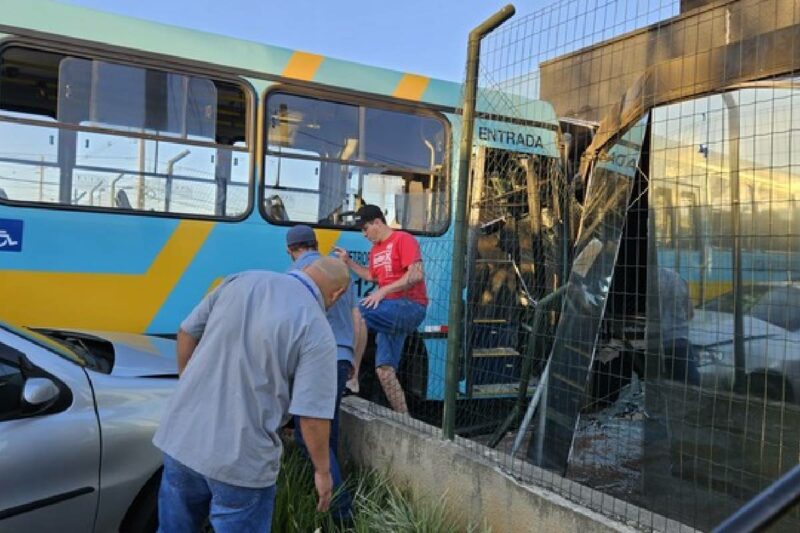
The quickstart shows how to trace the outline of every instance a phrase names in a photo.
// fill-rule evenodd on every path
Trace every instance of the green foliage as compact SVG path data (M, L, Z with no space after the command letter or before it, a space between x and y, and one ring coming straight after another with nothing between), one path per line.
M356 471L346 484L353 498L354 514L352 523L346 529L336 524L329 513L316 513L316 495L313 484L313 476L310 462L292 445L286 447L279 478L273 521L273 533L315 532L319 527L325 533L351 531L357 533L391 532L396 533L458 533L464 530L454 523L446 509L446 494L435 501L422 501L409 492L393 486L385 473L374 471ZM469 533L490 532L487 527L470 526L465 530Z
M312 532L321 527L326 531L337 531L329 513L316 513L316 494L313 482L313 471L310 461L304 457L297 447L292 445L287 445L284 449L284 453L277 483L277 490L273 516L273 526L272 531L276 533L291 532Z

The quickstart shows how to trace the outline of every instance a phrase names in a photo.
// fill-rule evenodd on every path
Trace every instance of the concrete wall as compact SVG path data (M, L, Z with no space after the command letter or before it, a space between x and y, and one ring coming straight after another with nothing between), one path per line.
M387 472L399 487L409 487L417 497L437 501L445 494L452 514L465 526L469 523L489 525L494 533L535 531L550 532L627 532L636 530L625 523L642 525L657 531L692 531L684 526L622 501L580 485L470 441L459 439L454 442L441 440L439 430L407 417L398 415L358 398L348 397L343 403L340 452L353 463ZM525 483L525 479L540 480L558 488L560 493L570 495L570 499L531 483ZM600 505L605 514L620 517L619 522L580 504L575 500ZM517 473L514 477L505 472L501 465Z

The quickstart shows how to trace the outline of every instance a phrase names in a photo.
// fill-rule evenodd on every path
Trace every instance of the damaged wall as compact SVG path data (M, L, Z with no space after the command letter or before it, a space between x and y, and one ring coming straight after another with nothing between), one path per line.
M637 81L647 77L640 94L646 107L707 92L731 84L788 73L799 67L797 54L789 53L800 40L800 2L796 0L732 0L713 3L704 9L697 10L621 36L597 45L541 63L541 99L553 103L559 116L600 121Z
M442 440L438 429L413 419L414 428L402 422L413 420L353 396L344 399L342 406L340 453L355 464L387 472L397 486L410 488L418 497L437 501L446 495L451 516L462 521L460 525L465 528L468 523L489 525L495 532L520 531L572 532L579 531L608 532L634 532L626 523L649 523L655 531L688 531L683 525L520 461L512 461L509 456L459 438L454 442ZM522 477L545 480L588 503L583 506L546 489L518 480ZM504 472L499 466L512 464L518 475L514 477ZM588 507L590 503L601 504L604 515ZM620 522L607 518L604 514L619 516Z

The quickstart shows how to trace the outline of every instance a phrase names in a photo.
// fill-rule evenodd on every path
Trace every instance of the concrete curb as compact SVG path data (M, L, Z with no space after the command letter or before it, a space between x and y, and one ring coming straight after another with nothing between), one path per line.
M356 397L348 397L342 402L340 454L357 465L385 471L396 484L410 488L418 497L438 500L445 494L453 517L460 517L461 526L486 523L495 532L547 531L558 532L629 532L641 530L679 532L695 531L687 526L526 463L469 440L458 438L454 442L442 440L439 429Z

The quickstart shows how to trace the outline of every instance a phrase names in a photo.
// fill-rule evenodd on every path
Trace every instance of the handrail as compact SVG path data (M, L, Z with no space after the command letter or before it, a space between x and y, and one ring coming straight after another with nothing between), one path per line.
M522 414L522 407L527 397L528 387L532 373L533 361L539 342L540 335L537 335L540 331L545 314L549 307L551 302L559 298L566 289L567 284L561 286L537 302L532 322L531 330L528 336L528 342L523 355L517 399L512 409L504 420L496 430L488 444L489 447L494 448L498 445ZM533 398L530 403L525 417L527 421L520 427L519 432L525 431L539 400L544 383L540 380ZM549 366L549 359L542 376L544 377Z
M792 507L800 503L800 465L797 465L739 509L714 529L712 533L729 533L761 530L777 520Z

